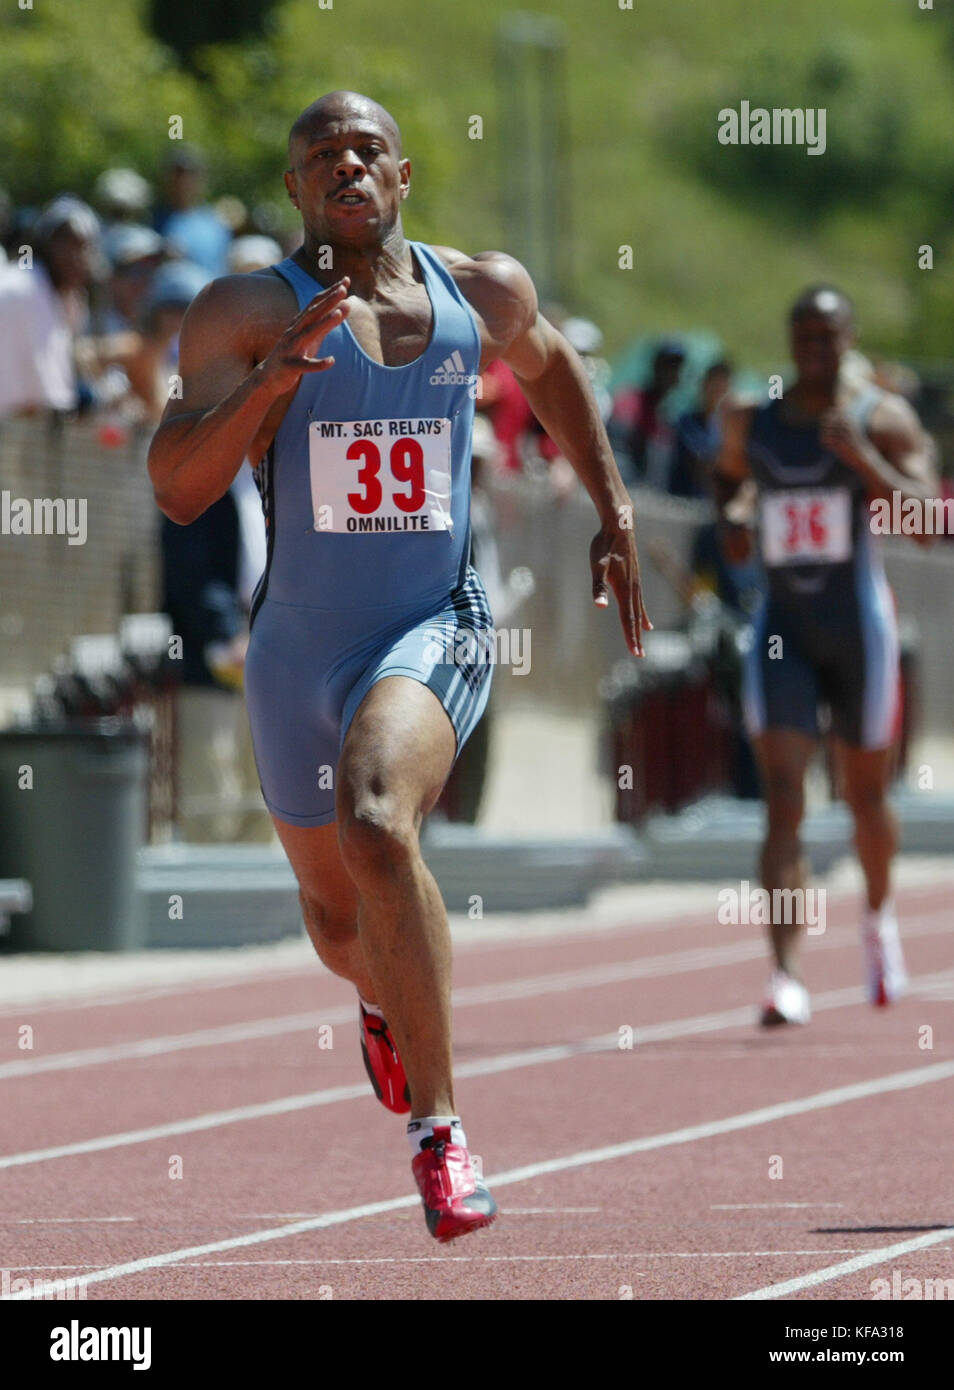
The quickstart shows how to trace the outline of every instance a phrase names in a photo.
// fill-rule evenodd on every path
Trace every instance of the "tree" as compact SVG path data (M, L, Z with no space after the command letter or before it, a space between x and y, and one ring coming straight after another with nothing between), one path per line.
M176 53L181 63L188 68L195 69L197 50L212 44L241 42L247 39L263 38L270 31L277 0L191 0L148 0L148 26L152 34Z

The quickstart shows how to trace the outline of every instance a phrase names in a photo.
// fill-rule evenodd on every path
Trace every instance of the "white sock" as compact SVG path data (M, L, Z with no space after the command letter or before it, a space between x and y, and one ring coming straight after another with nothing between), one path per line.
M408 1138L415 1155L423 1149L423 1141L432 1137L436 1127L451 1127L450 1141L456 1145L466 1148L467 1141L459 1116L429 1116L411 1120L407 1127Z
M893 902L890 898L886 898L878 909L872 909L866 905L863 910L862 927L863 934L878 935L884 927L897 931L897 921Z
M383 1020L384 1016L383 1012L379 1005L370 1003L362 997L359 992L359 999L365 1011Z

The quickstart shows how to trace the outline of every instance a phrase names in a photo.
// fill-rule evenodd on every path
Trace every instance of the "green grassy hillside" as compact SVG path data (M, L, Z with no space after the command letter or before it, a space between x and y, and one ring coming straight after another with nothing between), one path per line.
M569 206L567 305L598 318L613 349L640 332L695 328L717 331L741 361L761 366L782 356L781 315L786 302L805 281L834 278L856 297L868 349L948 358L954 321L954 144L948 134L954 86L951 18L909 0L763 0L715 0L685 5L639 0L627 11L615 0L526 0L521 9L560 20L567 38L568 140L562 154ZM180 71L138 27L139 4L109 0L46 0L33 11L8 13L0 25L0 77L7 97L0 119L0 144L7 156L3 179L16 196L33 199L66 184L85 192L103 164L131 162L150 174L162 158L169 114L183 114L188 137L207 147L215 162L218 185L252 200L282 196L283 143L289 121L308 100L336 85L366 90L390 107L402 126L415 177L405 221L409 235L475 250L508 245L501 213L500 179L529 196L525 131L499 128L494 58L495 24L513 8L500 0L452 5L443 0L343 0L324 10L313 0L285 0L267 41L203 50L201 83ZM718 110L746 99L756 105L827 108L827 151L817 158L795 148L736 149L718 144ZM917 270L917 247L934 246L935 269ZM633 246L634 269L618 269L618 247ZM482 115L484 139L468 139L468 120Z

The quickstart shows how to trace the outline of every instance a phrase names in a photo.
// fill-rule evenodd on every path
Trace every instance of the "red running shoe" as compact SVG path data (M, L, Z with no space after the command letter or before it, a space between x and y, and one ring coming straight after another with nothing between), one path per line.
M436 1127L432 1136L422 1142L424 1146L412 1161L412 1167L423 1202L428 1230L439 1242L444 1243L472 1231L489 1226L497 1217L497 1206L482 1177L479 1159L472 1159L467 1149L450 1142L450 1126Z
M410 1094L405 1072L392 1036L385 1020L366 1010L359 997L360 1020L359 1031L363 1061L376 1096L387 1109L398 1114L408 1113L411 1109Z

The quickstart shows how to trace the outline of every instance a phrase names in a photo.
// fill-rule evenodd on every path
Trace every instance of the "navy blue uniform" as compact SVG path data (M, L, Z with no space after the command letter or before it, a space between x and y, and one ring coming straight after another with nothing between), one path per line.
M897 735L900 712L899 646L895 608L876 539L870 530L868 494L862 477L821 444L818 422L795 426L782 419L780 401L773 401L755 411L748 446L748 464L759 491L759 546L768 584L768 594L755 620L753 642L744 667L744 712L750 736L772 729L793 729L813 736L819 733L819 708L828 708L831 730L851 746L874 749L889 747ZM863 432L882 393L868 387L848 407Z

